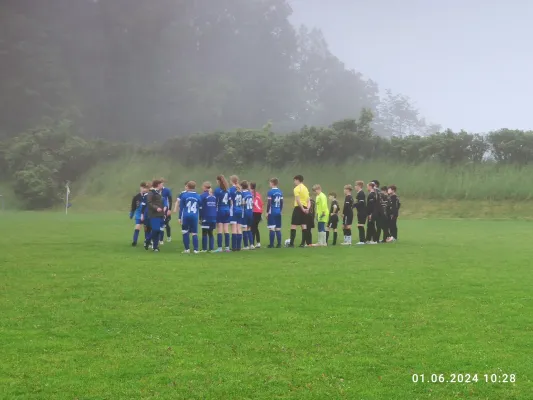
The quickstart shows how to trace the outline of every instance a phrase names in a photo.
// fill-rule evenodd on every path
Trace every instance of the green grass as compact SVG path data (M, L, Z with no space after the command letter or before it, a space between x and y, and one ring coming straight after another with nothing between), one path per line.
M530 399L533 392L532 333L533 325L531 223L524 221L455 220L400 220L400 244L351 248L261 250L249 253L189 256L180 255L181 241L166 244L158 255L129 246L132 225L123 214L73 214L66 217L60 213L17 213L0 215L3 226L17 228L0 236L0 399L395 399ZM412 383L412 374L424 374L429 381L432 374L478 373L479 383ZM516 374L516 383L485 383L483 374Z

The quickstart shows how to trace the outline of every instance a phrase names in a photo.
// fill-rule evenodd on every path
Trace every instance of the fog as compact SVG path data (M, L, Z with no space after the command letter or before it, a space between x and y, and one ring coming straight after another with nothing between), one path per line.
M533 117L530 111L531 94L533 90L533 24L533 4L527 1L513 0L508 2L473 0L469 1L451 0L444 2L419 0L355 2L348 0L293 0L291 4L294 10L293 21L322 29L332 51L349 66L376 80L380 87L407 94L415 101L422 114L446 127L481 132L505 127L523 129L533 129Z
M528 129L532 127L528 97L533 88L532 78L531 26L532 6L520 2L508 3L471 1L466 5L456 0L443 3L410 0L405 2L379 1L371 2L300 0L161 0L150 2L139 0L51 0L45 3L28 0L3 0L0 5L0 140L10 138L50 120L69 120L76 133L84 137L146 142L194 133L241 128L258 128L270 122L276 132L294 131L305 125L327 126L337 120L357 118L364 107L374 114L373 131L382 136L425 135L447 127L482 133L504 127Z

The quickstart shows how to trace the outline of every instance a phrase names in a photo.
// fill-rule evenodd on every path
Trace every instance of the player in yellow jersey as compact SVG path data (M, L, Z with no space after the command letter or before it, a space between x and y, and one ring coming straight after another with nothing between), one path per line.
M308 240L308 233L306 219L308 213L309 199L309 192L307 188L303 183L304 179L302 175L297 175L293 178L294 182L294 208L291 223L291 230L289 247L294 247L294 242L296 235L296 230L297 226L301 226L302 234L302 242L300 247L305 247L305 244Z
M327 246L326 237L326 224L328 221L328 201L326 195L322 191L320 184L316 184L311 188L316 195L316 212L318 224L318 242L315 246Z

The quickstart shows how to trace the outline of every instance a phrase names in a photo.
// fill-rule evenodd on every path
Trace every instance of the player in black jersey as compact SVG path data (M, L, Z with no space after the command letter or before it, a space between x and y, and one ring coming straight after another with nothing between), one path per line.
M305 243L308 246L312 246L313 243L312 238L312 231L315 227L316 207L316 203L314 199L310 198L309 201L309 205L308 214L306 215L308 232L307 237Z
M326 243L328 244L330 232L332 229L333 233L333 245L336 245L337 242L338 232L337 233L339 218L339 206L338 202L336 198L336 193L332 192L333 193L329 193L329 199L331 202L330 212L329 219L327 226L326 235Z
M367 205L366 209L367 213L367 221L366 244L377 244L376 231L376 226L375 222L377 218L378 213L378 209L377 196L375 190L375 184L371 181L367 186L369 193L367 199Z
M357 223L359 236L359 240L358 245L362 245L365 244L365 226L367 217L366 208L366 197L363 189L364 187L364 181L356 181L356 188L357 192L354 206L357 211Z
M388 220L387 214L388 202L388 190L387 186L382 186L380 190L379 198L379 202L378 221L376 221L377 225L377 237L379 243L386 243L386 239L389 237ZM383 240L380 239L382 231L383 233Z
M401 204L398 196L396 193L397 189L395 185L391 185L388 189L389 198L388 201L388 207L387 207L389 226L390 232L390 236L387 240L387 242L393 242L398 239L398 235L397 220L399 215L399 211Z
M351 233L351 228L353 221L353 213L354 201L352 195L352 190L353 190L351 185L346 185L344 188L345 197L343 211L343 225L344 241L341 245L351 245L352 243L351 237L352 231Z

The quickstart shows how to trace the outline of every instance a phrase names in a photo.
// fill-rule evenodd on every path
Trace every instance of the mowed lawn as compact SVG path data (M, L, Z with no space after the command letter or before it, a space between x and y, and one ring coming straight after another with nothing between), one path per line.
M0 215L3 233L0 237L0 399L331 399L533 399L533 246L533 223L517 221L463 220L399 220L401 243L347 248L261 250L235 254L181 255L181 240L174 220L174 243L164 245L159 255L130 246L132 225L125 215L117 214L6 213ZM446 380L453 379L452 374L478 374L478 383L431 383L431 374L443 374ZM486 383L484 374L516 374L516 383ZM426 382L413 383L412 374L424 374Z

